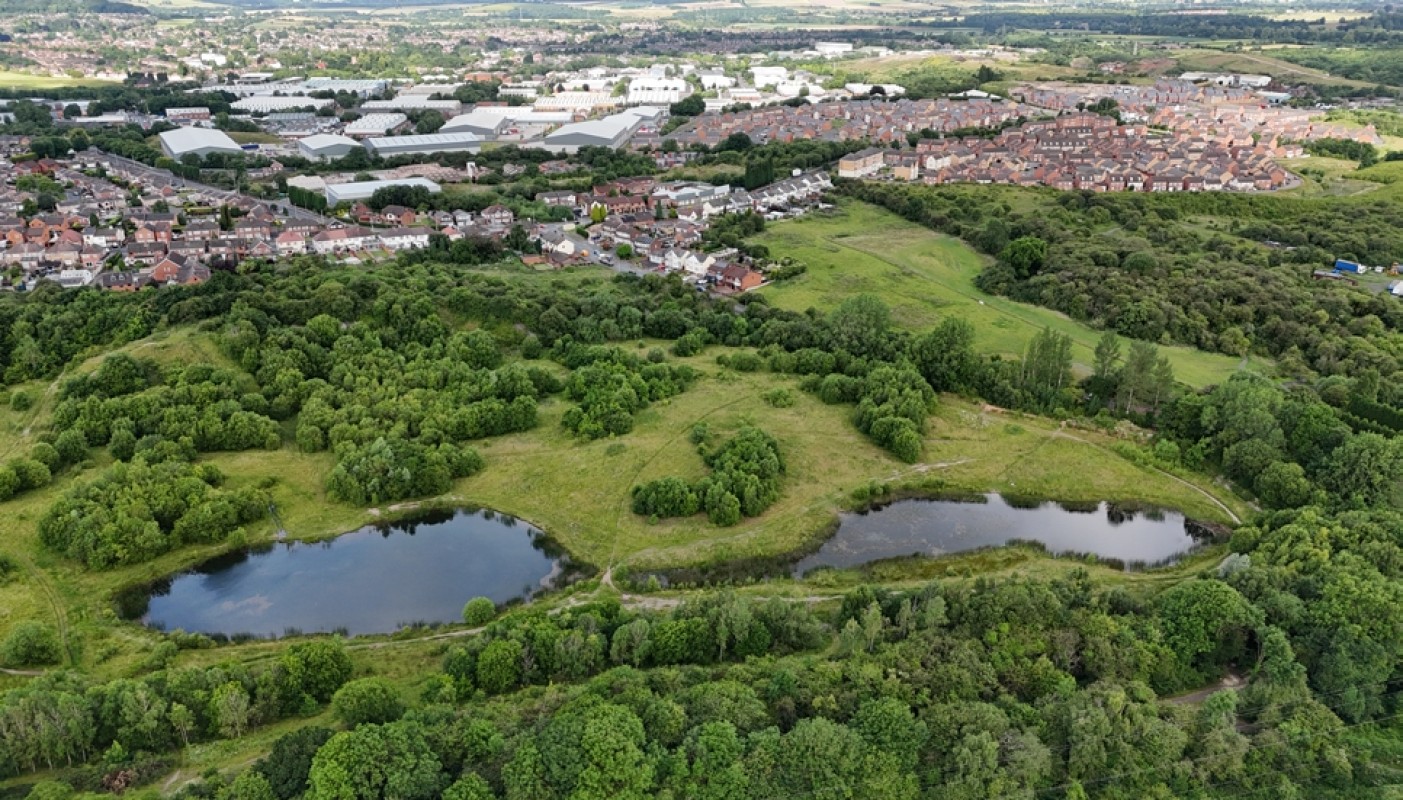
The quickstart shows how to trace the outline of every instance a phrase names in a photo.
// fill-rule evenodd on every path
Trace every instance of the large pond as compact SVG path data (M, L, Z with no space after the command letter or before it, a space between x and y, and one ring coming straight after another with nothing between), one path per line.
M278 544L218 557L123 600L125 615L155 627L213 634L275 636L298 630L305 633L340 631L353 635L391 632L407 624L458 621L465 601L483 595L499 603L527 597L551 585L561 569L561 555L539 530L492 511L431 512L409 521L370 526L323 542Z
M1026 541L1038 542L1052 555L1088 554L1132 568L1170 564L1203 542L1193 534L1199 527L1173 512L1129 512L1103 503L1081 507L1051 503L1013 504L999 495L989 494L980 503L939 500L901 500L865 513L843 515L837 532L817 552L800 560L792 571L796 577L818 567L847 568L898 556L937 556Z

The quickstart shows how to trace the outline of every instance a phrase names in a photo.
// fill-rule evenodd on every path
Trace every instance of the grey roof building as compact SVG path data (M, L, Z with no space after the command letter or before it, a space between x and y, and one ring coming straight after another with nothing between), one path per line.
M345 156L353 150L361 148L361 144L355 140L344 136L333 134L317 134L303 138L298 141L298 150L302 156L311 160L329 160Z
M366 148L376 155L383 157L390 157L398 155L421 155L451 152L476 152L482 147L482 138L470 132L434 133L433 134L368 138L365 143Z
M172 158L178 159L187 154L195 154L203 157L212 153L239 154L243 152L240 146L223 131L193 127L188 127L159 133L161 147L164 153Z
M378 189L394 186L417 186L425 188L431 193L442 192L438 183L422 178L407 178L405 179L368 181L327 185L325 189L326 198L329 204L335 207L338 203L369 199Z

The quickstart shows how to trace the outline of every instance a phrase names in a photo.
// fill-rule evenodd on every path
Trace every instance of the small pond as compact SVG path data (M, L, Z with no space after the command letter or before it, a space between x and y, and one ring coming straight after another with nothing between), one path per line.
M1129 566L1158 566L1171 563L1203 543L1198 526L1174 512L1131 512L1103 503L1078 507L1053 503L1014 503L996 494L988 494L981 503L944 500L901 500L868 512L842 515L838 531L815 552L794 564L793 575L797 577L817 567L849 568L884 559L913 555L938 556L1025 541L1041 543L1052 555L1092 554L1104 560Z
M275 544L221 556L119 600L125 616L162 629L231 635L279 636L293 630L305 633L341 631L351 635L391 632L407 624L459 621L463 605L474 596L485 596L499 603L527 598L552 584L561 571L563 554L539 531L514 519L488 511L433 511L406 521L374 525L323 542Z

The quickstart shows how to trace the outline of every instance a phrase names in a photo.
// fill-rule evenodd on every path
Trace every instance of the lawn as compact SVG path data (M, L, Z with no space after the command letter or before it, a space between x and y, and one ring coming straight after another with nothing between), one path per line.
M947 315L968 319L976 328L976 345L986 353L1021 357L1030 338L1047 326L1073 337L1076 368L1089 373L1094 347L1101 333L1056 312L985 294L974 287L973 279L985 265L985 258L958 240L926 229L872 205L846 201L837 214L816 214L772 225L754 241L767 246L774 257L790 256L808 266L806 275L762 290L774 305L791 310L830 310L849 297L864 293L876 294L891 307L896 323L915 330L927 329ZM1183 347L1161 347L1174 363L1177 379L1198 387L1223 381L1243 365L1239 359Z

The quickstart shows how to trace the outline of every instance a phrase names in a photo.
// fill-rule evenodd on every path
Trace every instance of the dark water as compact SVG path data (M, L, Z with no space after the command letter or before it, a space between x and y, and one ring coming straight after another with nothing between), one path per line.
M817 567L852 567L887 558L915 555L936 556L1008 544L1015 541L1033 541L1043 544L1051 555L1093 554L1102 559L1127 565L1154 566L1171 563L1202 542L1190 532L1191 526L1181 514L1168 512L1130 513L1103 503L1075 510L1051 502L1018 507L996 494L989 494L982 503L906 499L866 513L843 515L838 531L817 552L797 562L792 573L797 576Z
M483 595L499 603L529 596L549 585L559 571L562 557L539 530L491 511L433 512L410 521L368 527L319 543L284 543L218 557L192 570L163 581L123 602L125 615L156 627L212 634L275 636L294 629L307 633L343 630L352 635L391 632L411 622L457 622L466 600Z

